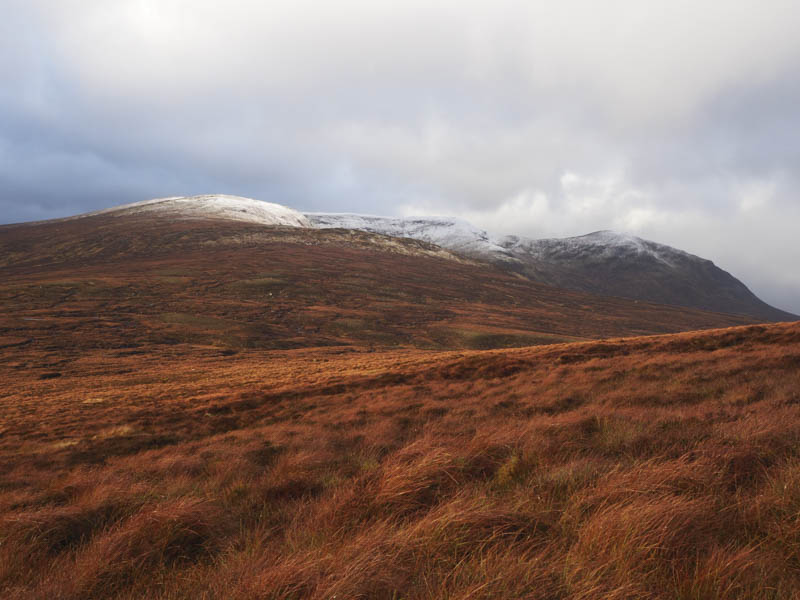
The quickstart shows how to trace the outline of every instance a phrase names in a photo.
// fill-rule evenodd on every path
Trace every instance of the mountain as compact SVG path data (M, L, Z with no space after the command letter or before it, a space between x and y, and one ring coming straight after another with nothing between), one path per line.
M205 197L199 202L180 199L124 207L79 218L0 226L0 344L27 344L48 356L47 365L69 363L93 347L125 352L154 344L181 347L192 344L233 351L249 348L284 349L330 346L427 348L432 349L495 348L742 325L753 322L752 318L597 295L540 284L489 262L470 260L428 242L349 229L324 229L293 225L303 220L273 217L286 211L244 212L250 201L225 198L213 201ZM254 213L267 221L253 221Z
M770 306L758 298L740 281L710 261L671 247L623 233L601 231L582 236L562 239L533 239L514 236L494 238L486 232L460 219L433 217L394 218L312 213L306 215L315 227L355 228L392 236L402 236L427 241L467 256L491 261L539 282L567 289L719 312L747 315L769 321L795 321L797 316Z
M271 208L252 221L248 200L206 198L198 202L177 199L77 218L0 227L0 598L65 600L327 598L649 598L785 599L800 597L798 507L800 471L800 323L752 324L753 318L580 292L534 282L506 264L470 259L428 242L350 229L317 229ZM640 338L636 333L681 332Z
M513 236L503 238L501 245L520 261L521 271L537 281L560 287L607 295L611 295L728 313L751 315L769 321L783 321L796 320L797 316L770 306L758 298L740 281L708 260L671 247L626 234L609 231L600 231L583 236L561 239L532 240Z
M119 217L141 214L150 214L169 218L188 219L199 219L208 218L222 220L256 223L264 225L294 227L311 227L310 222L302 213L282 205L232 195L199 195L186 197L169 197L149 200L123 205L66 218L60 221L103 215Z
M225 340L225 344L285 347L363 343L446 348L515 346L555 341L667 332L734 325L761 320L794 320L792 316L761 303L745 286L707 261L652 242L606 232L565 240L496 239L459 218L390 218L356 215L304 214L284 206L224 194L156 199L57 220L0 227L0 267L10 279L18 275L41 290L27 286L21 299L46 301L51 296L97 302L98 281L121 278L137 293L126 296L124 305L140 314L156 314L155 321L136 319L143 331L170 339ZM228 323L225 335L202 333L191 318L175 316L199 314ZM265 312L259 303L282 306L275 313ZM179 273L150 278L147 271ZM59 287L46 283L54 279L71 283ZM140 301L155 294L153 308ZM111 294L123 302L122 287ZM162 283L182 281L183 287Z

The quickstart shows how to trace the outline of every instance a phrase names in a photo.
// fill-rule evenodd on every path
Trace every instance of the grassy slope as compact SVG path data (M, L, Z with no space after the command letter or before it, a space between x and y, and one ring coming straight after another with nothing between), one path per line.
M800 324L779 324L674 335L482 352L361 351L338 348L282 351L244 350L233 359L213 349L192 349L189 361L176 345L127 361L100 350L87 351L73 373L51 379L5 378L0 448L0 589L4 598L620 598L794 598L800 593Z

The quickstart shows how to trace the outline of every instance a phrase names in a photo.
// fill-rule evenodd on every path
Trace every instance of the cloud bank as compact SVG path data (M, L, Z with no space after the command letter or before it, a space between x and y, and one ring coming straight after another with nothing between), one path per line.
M307 210L388 214L456 214L492 231L539 237L577 235L600 229L626 230L707 257L746 282L759 296L780 307L800 313L800 246L795 229L800 220L800 109L800 5L793 1L687 2L683 1L437 2L219 2L170 0L66 0L59 2L9 0L0 23L0 222L57 217L157 196L219 192L251 196Z

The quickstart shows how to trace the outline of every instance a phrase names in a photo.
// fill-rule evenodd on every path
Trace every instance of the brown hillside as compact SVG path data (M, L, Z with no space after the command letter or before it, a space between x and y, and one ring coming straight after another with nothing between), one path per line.
M437 247L420 242L345 230L282 229L222 221L164 221L151 216L89 217L70 221L0 227L0 342L30 344L52 362L61 362L93 347L119 351L185 343L199 344L232 350L255 347L279 349L339 345L433 348L496 348L618 336L652 334L752 323L754 318L713 313L556 289L501 272L489 265L462 260Z

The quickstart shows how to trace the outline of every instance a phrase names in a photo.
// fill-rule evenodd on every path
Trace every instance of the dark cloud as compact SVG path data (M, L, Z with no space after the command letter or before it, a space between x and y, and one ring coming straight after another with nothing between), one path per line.
M800 249L792 226L800 216L796 191L800 163L800 41L795 30L800 14L796 1L669 2L563 0L559 2L358 2L240 2L222 7L218 2L66 0L59 2L9 0L0 27L0 220L7 222L55 217L157 196L217 192L246 195L310 210L355 211L385 214L459 214L495 232L539 236L573 235L604 228L624 229L710 257L778 306L800 312Z

